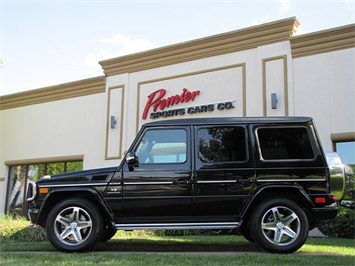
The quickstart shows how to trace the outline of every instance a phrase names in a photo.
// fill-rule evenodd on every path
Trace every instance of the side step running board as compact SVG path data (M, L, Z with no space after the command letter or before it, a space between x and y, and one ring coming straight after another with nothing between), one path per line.
M160 229L167 229L171 230L188 229L232 229L239 228L240 224L239 222L235 222L229 223L224 222L220 223L216 222L217 223L168 223L146 224L115 224L115 226L117 230L139 230Z

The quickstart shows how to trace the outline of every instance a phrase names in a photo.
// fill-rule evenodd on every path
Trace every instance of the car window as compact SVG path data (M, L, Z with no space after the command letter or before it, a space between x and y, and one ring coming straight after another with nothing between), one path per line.
M222 162L227 162L244 161L247 159L245 130L241 127L211 127L209 128L200 128L197 132L198 151L199 151L198 159L203 163Z
M257 134L259 149L261 153L262 159L267 160L283 160L306 159L313 159L314 155L312 147L308 133L307 128L303 127L272 127L268 128L257 128Z
M187 132L183 129L152 129L146 131L137 148L136 153L138 159L141 164L173 163L182 163L186 162L187 156Z

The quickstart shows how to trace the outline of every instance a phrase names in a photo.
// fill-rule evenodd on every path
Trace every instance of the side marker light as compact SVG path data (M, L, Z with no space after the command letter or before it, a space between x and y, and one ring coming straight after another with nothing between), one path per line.
M49 188L45 187L41 187L43 188L39 188L39 193L42 194L48 194L49 190Z

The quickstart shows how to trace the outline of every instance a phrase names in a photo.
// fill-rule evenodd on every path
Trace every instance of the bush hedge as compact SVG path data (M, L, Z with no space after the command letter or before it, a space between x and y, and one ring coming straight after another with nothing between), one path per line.
M47 240L45 230L40 227L35 226L31 226L29 222L24 218L15 218L8 216L0 216L0 242L7 241L16 241L37 242L41 242Z
M340 207L340 210L336 218L332 220L328 220L321 223L318 227L319 230L325 235L329 237L346 238L351 239L355 239L355 210L350 208L344 207Z

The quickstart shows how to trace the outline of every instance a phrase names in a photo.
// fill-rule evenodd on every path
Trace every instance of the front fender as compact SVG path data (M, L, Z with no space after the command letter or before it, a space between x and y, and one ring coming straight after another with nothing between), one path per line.
M107 205L99 192L93 188L58 188L60 189L50 190L46 196L38 212L36 219L33 223L38 224L43 227L45 225L48 215L51 210L56 204L64 199L73 198L85 198L93 202L98 208L101 212L104 217L114 222L114 217L112 211Z

